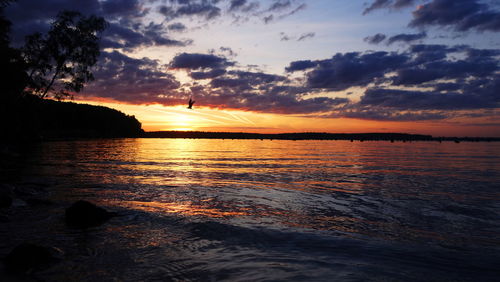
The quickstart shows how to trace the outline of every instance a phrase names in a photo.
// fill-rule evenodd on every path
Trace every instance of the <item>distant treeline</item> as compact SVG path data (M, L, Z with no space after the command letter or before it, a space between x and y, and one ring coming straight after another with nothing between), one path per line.
M8 109L3 108L0 129L3 136L1 141L31 141L64 138L102 138L125 137L140 137L143 133L140 122L133 116L129 116L119 111L107 107L56 101L52 100L42 99L32 95L26 95L16 103L11 103Z
M348 133L292 133L270 134L248 133L220 132L181 131L159 131L155 132L145 132L141 137L150 138L184 138L207 139L241 139L294 140L334 140L379 141L452 141L456 142L465 141L477 142L484 141L500 141L500 138L464 137L434 137L430 135L409 134L401 133L356 133L352 134Z

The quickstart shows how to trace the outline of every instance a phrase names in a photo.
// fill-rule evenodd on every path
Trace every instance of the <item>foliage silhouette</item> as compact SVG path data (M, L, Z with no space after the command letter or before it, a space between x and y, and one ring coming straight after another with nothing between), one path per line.
M93 80L93 76L90 68L95 65L99 56L99 33L105 29L107 24L103 18L94 16L84 17L80 13L72 11L62 11L57 17L47 35L36 33L27 37L25 46L21 51L26 62L29 75L27 90L43 99L50 93L57 99L62 99L69 96L73 93L81 90L86 82Z
M0 5L0 67L3 71L3 81L0 85L1 94L4 102L4 106L7 106L24 88L27 81L27 77L25 71L26 66L19 50L9 47L10 40L9 35L11 27L11 23L3 16L3 8L13 1L5 0L1 0Z
M93 78L90 69L97 61L99 54L99 42L98 33L107 26L104 20L95 16L83 17L77 12L63 12L59 14L47 36L38 33L28 37L25 46L20 50L10 47L9 35L11 24L4 16L3 10L12 0L0 0L0 66L3 71L3 81L0 85L0 143L6 142L31 141L43 139L64 138L137 137L143 133L140 122L132 116L128 116L110 108L42 99L51 95L56 98L61 99L81 90L85 83Z

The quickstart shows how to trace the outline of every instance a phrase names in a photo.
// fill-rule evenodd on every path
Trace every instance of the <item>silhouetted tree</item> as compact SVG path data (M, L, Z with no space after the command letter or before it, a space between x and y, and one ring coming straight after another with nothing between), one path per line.
M8 106L14 99L18 97L26 85L27 79L25 72L25 65L20 53L19 50L9 47L10 40L9 35L11 26L11 22L4 17L3 10L9 3L14 1L8 0L1 0L0 3L0 69L3 70L2 79L4 82L0 84L0 91L4 105Z
M94 16L84 17L80 13L72 11L62 11L57 17L47 35L36 33L27 37L22 53L27 65L27 72L29 77L27 90L41 98L46 98L50 93L59 100L72 95L70 93L79 92L83 87L85 82L93 80L93 76L90 68L96 63L99 56L99 33L105 29L107 24L103 18Z

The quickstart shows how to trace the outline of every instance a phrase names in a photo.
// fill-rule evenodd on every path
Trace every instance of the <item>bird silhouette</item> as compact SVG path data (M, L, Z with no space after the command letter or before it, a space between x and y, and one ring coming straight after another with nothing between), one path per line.
M192 107L195 102L195 101L190 98L189 100L187 109L192 109Z

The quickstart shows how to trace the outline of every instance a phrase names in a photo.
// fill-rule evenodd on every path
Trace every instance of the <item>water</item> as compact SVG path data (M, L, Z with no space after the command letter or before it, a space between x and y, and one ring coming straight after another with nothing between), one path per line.
M24 209L19 212L31 222L25 227L14 224L0 233L0 240L13 244L26 240L42 242L64 251L64 261L37 273L40 279L57 281L61 280L178 281L276 281L495 281L500 275L500 143L459 143L416 142L410 143L322 141L149 139L118 139L107 140L48 142L40 145L5 169L18 181L25 179L43 179L52 183L48 190L55 204L34 212ZM103 225L84 232L67 228L63 221L63 209L78 199L86 199L122 214Z

